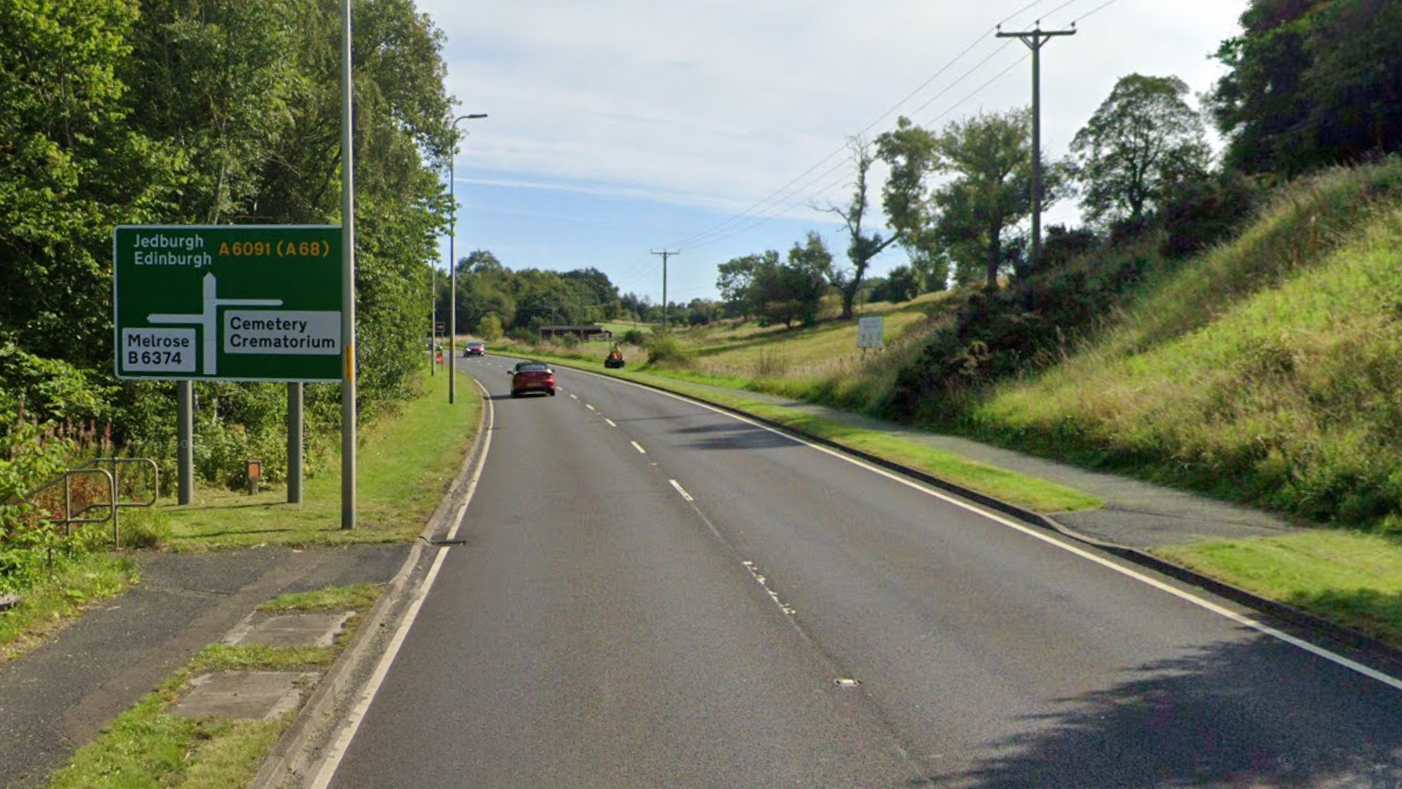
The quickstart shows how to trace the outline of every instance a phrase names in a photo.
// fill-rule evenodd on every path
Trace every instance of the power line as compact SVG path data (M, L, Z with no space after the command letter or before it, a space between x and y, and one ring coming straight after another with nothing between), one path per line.
M839 147L812 166L739 214L730 217L715 226L671 242L669 246L694 246L698 240L723 230L736 222L740 222L790 191L792 186L843 152L845 145ZM858 134L865 134L882 122L946 72L996 30L999 25L1004 24L1045 0L1033 0L976 38L963 50L915 89L863 128ZM938 95L942 95L967 76L967 73ZM917 112L932 102L926 102Z
M1108 1L1072 21L1071 24L1074 25L1078 22L1092 15L1119 1L1117 0L1108 0Z

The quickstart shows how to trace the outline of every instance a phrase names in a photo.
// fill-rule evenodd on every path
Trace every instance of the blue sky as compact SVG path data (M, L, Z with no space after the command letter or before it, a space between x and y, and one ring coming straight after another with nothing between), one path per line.
M1048 158L1058 158L1122 75L1179 75L1196 94L1209 89L1222 69L1208 58L1222 40L1236 34L1247 0L986 0L669 0L416 0L444 35L449 91L460 101L459 112L490 114L461 124L469 132L456 159L457 255L489 248L510 268L599 268L623 291L662 301L662 260L652 250L681 250L668 264L668 299L714 298L717 266L732 257L770 249L785 251L811 229L822 233L839 259L847 245L832 217L814 208L847 201L852 173L843 144L850 134L878 135L903 114L932 129L981 111L1001 111L1030 104L1031 67L1023 44L992 36L998 22L1007 30L1077 26L1077 36L1052 40L1042 52L1043 144ZM1052 208L1044 221L1078 222L1074 201ZM868 222L880 227L879 189L885 173L875 173L868 191L875 208ZM894 248L874 261L877 275L905 260Z

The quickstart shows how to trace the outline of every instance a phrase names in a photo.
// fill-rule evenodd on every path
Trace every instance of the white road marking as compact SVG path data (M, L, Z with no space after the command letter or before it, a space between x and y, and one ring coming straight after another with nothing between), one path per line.
M674 479L669 480L671 485L682 497L684 499L689 502L693 502L696 500Z
M630 385L704 409L783 437L879 475L952 505L974 513L1157 589L1265 635L1291 645L1330 662L1398 690L1402 690L1402 680L1374 669L1330 650L1286 633L1246 615L1238 613L1218 604L1055 538L1034 527L1016 522L998 513L959 499L887 470L745 417L680 395L643 386L612 376L598 376Z
M578 400L578 397L575 395L571 393L570 396L573 400L574 399Z
M756 581L783 613L789 616L793 616L795 611L792 607L782 602L777 593L769 585L765 576L760 573L753 562L747 560L741 562Z
M380 688L438 575L451 547L443 546L439 550L432 566L415 594L412 603L355 706L348 715L342 729L321 763L309 789L327 789ZM494 409L488 392L478 383L488 410L481 460L469 479L462 504L448 535L448 541L456 538L463 516L477 489L489 450L494 422Z
M641 454L646 454L646 450L639 444L635 441L631 441L632 446Z
M586 405L587 410L596 411L595 407L591 405L587 404Z
M617 424L610 419L606 418L603 420L611 427L617 428Z

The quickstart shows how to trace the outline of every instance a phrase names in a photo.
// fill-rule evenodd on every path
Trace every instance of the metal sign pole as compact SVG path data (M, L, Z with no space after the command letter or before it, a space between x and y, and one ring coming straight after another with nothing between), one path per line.
M355 528L357 501L356 479L357 459L357 416L355 366L355 335L354 170L352 118L353 100L351 0L343 0L343 102L342 157L343 201L342 213L343 295L342 345L344 352L342 415L342 496L341 528L347 530Z

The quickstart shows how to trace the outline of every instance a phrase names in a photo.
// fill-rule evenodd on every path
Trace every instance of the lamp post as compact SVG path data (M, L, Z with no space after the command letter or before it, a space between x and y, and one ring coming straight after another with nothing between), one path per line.
M451 274L449 318L449 403L453 405L455 398L455 348L456 326L456 275L457 263L455 255L455 239L457 206L455 196L455 179L454 172L457 147L457 124L463 120L487 118L485 113L475 113L455 117L452 122L453 136L452 152L450 156L450 198L452 202L452 213L450 219L450 268Z

